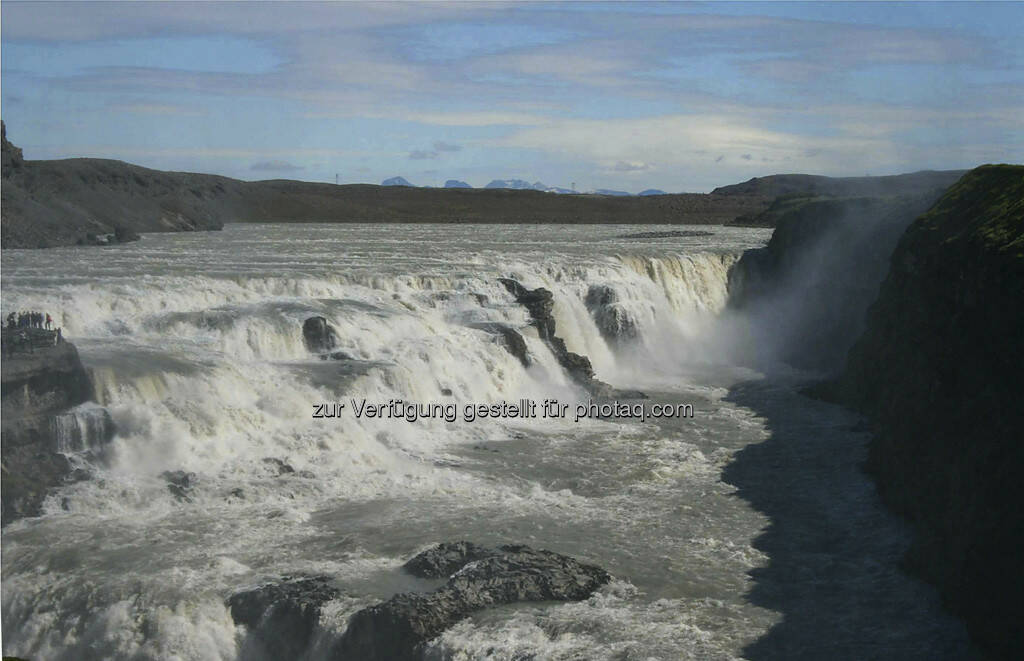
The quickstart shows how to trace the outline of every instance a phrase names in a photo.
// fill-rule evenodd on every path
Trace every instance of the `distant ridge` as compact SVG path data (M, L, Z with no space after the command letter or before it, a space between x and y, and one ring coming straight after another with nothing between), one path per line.
M962 177L968 170L933 171L927 170L907 174L873 177L853 177L835 178L817 175L799 174L782 174L754 178L742 183L719 187L713 190L711 194L730 195L751 195L771 197L800 193L840 197L886 196L890 195L924 193L946 189Z
M402 176L396 176L383 180L381 183L382 186L400 186L413 187L415 186Z
M288 180L242 181L216 175L160 171L110 159L24 160L21 150L7 141L3 123L2 207L0 230L3 248L35 248L126 240L135 233L213 230L234 222L413 223L470 223L529 224L576 223L663 224L726 224L741 216L756 216L771 205L773 198L760 192L774 187L748 182L732 187L724 187L711 194L664 194L636 196L589 194L554 195L539 181L525 190L415 187L402 177L391 178L387 186L359 184L341 185ZM839 180L805 175L792 184L792 175L760 178L769 181L780 178L789 185L810 185L831 190ZM917 173L885 180L939 185L952 178L950 173ZM887 183L880 188L888 192L893 186Z
M473 187L467 183L463 181L453 179L449 179L444 183L444 188L459 188L466 189Z

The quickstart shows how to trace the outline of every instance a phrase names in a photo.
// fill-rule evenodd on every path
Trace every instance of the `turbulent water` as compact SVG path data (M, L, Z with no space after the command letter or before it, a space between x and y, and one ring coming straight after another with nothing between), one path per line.
M129 246L3 252L3 310L48 310L78 348L117 430L113 441L91 462L81 452L105 417L91 404L57 421L62 448L94 476L59 489L46 501L44 517L13 523L3 530L3 652L41 659L254 659L224 600L239 589L291 574L327 574L337 577L345 596L329 604L321 622L323 637L342 632L349 614L400 591L423 587L397 570L414 552L441 541L465 539L484 544L519 542L572 555L609 569L615 580L585 602L565 604L519 604L477 613L430 643L428 657L442 659L960 658L969 652L961 624L943 615L932 592L896 569L907 538L901 526L881 510L871 485L857 470L866 439L850 414L796 393L806 375L751 360L751 321L726 312L728 270L744 249L764 245L770 231L714 227L711 236L621 239L636 226L515 226L232 225L217 233L149 235ZM656 403L691 403L693 419L625 420L552 420L357 420L348 405L336 419L313 418L314 404L355 400L469 404L533 399L588 400L562 369L497 277L553 291L558 335L592 361L597 377L619 388L641 388ZM614 343L602 335L585 300L594 285L609 286L637 335ZM320 361L303 346L302 321L315 314L328 318L351 361ZM480 322L506 322L522 331L534 363L525 369ZM179 470L196 474L186 494L175 493L161 473Z

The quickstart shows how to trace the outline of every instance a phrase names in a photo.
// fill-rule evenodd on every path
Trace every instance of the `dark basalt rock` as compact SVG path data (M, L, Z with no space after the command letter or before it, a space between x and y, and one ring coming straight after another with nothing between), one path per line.
M337 335L324 316L314 316L305 320L303 327L303 338L306 349L312 353L321 354L327 354L334 359L347 359L348 355L343 352L337 352L342 358L335 358L332 352L337 345L338 341Z
M26 329L27 342L15 343L16 353L5 355L2 365L2 459L3 477L0 481L3 524L28 516L39 516L43 502L50 490L72 477L70 463L63 453L89 446L101 446L109 441L115 429L105 410L96 417L97 429L77 429L65 439L58 432L62 427L61 417L77 406L94 398L92 382L73 345L67 341L53 345L52 333L39 329ZM4 330L4 348L9 349L14 339Z
M689 230L677 230L673 231L653 231L632 233L619 235L613 238L622 239L638 239L661 238L694 237L714 236L713 232Z
M289 464L280 459L273 457L266 457L261 460L265 464L279 476L290 474L295 472L294 468Z
M500 337L503 345L510 354L517 358L524 367L529 367L532 363L525 340L519 332L510 326L496 322L471 323L470 327L482 330Z
M173 471L164 471L160 476L168 482L167 486L169 491L178 501L191 501L191 493L196 484L196 477L195 473L178 470Z
M405 566L418 575L439 576L456 571L443 586L428 594L412 593L398 594L385 602L362 610L353 615L345 632L335 648L333 658L367 661L412 661L421 659L424 645L446 629L475 611L492 606L523 601L576 601L585 599L610 581L610 575L602 568L581 563L571 557L518 545L503 546L491 550L466 542L439 545L413 558Z
M588 290L585 300L585 304L603 337L611 345L617 347L634 340L638 337L638 332L636 322L622 306L614 289L605 285L592 285Z
M403 565L403 569L411 575L422 578L447 578L467 564L494 554L495 550L464 541L442 543L415 556Z
M114 237L117 243L124 243L141 240L139 233L132 229L123 225L116 225L114 233Z
M541 339L546 343L562 367L573 380L596 397L609 398L617 396L625 398L647 398L644 394L637 391L619 392L608 384L596 379L589 358L568 351L564 341L555 334L556 326L553 314L553 294L545 288L529 290L516 280L505 278L498 279L516 299L516 302L526 307Z
M323 604L339 597L340 591L332 585L330 578L323 576L308 577L285 577L280 581L237 593L228 599L227 603L234 621L247 627L253 642L260 647L267 658L280 659L297 659L305 652L318 625Z

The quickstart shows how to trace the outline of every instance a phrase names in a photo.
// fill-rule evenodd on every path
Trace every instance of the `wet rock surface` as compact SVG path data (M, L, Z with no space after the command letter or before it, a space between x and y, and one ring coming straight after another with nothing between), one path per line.
M65 416L72 415L72 409L94 398L92 382L73 345L67 341L55 345L39 347L5 356L2 365L2 462L3 476L0 485L2 492L2 521L4 525L19 518L40 515L43 502L51 489L73 479L70 462L63 452L73 449L67 445L83 447L90 444L101 446L109 441L115 431L112 423L100 425L97 438L82 438L90 431L77 429L63 440L59 433ZM109 414L102 410L103 421L109 421Z
M507 545L491 548L464 541L441 543L416 555L402 567L406 573L420 578L448 580L430 593L398 593L386 601L355 612L339 637L320 627L325 604L343 596L331 576L290 576L238 592L225 601L236 624L245 625L247 634L242 650L243 658L299 659L315 648L316 655L339 661L420 661L426 644L471 613L494 606L525 601L579 601L587 598L612 579L606 570L561 554L520 545Z
M603 338L614 347L619 347L637 339L638 333L636 322L626 309L622 305L616 292L612 288L605 285L592 285L588 290L585 300L585 304Z
M340 351L334 351L338 343L338 337L336 332L330 325L327 319L321 316L314 316L306 319L303 325L303 338L306 349L312 353L321 354L322 359L329 357L333 359L348 359L348 355Z
M191 501L191 493L195 486L197 481L195 473L178 470L173 471L165 471L159 476L167 481L167 487L170 493L179 501Z
M515 298L517 303L524 306L528 311L541 339L545 342L570 378L596 397L607 398L647 398L644 394L637 391L620 391L595 377L592 365L588 357L568 351L564 340L556 335L556 324L553 314L553 294L546 288L528 289L516 280L505 278L498 279Z
M468 563L494 555L495 550L464 541L439 544L415 556L403 565L403 570L412 575L421 578L447 578L463 567Z
M508 545L490 549L467 542L456 542L437 546L416 556L405 565L406 570L418 576L439 577L455 571L443 586L428 594L416 593L397 594L386 602L362 610L353 615L345 632L335 647L332 658L371 661L411 661L421 659L424 645L446 629L475 611L492 606L523 601L576 601L585 599L611 580L610 574L598 567L582 563L570 557L521 545Z
M267 584L235 594L228 599L227 603L234 621L247 627L250 638L246 646L259 648L267 658L282 659L297 659L305 652L313 639L324 604L340 596L340 591L332 585L331 578L324 576L307 577L284 577L280 582Z
M532 363L525 340L517 330L506 324L495 322L472 323L470 327L485 331L500 338L502 344L508 352L519 360L523 367L530 367Z

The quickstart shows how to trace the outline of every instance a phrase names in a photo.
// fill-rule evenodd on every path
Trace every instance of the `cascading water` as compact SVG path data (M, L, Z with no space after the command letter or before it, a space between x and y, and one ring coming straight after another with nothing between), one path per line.
M521 542L589 558L608 567L618 580L588 602L483 614L448 631L431 649L454 658L474 658L488 639L494 658L729 658L779 621L776 613L746 602L747 572L766 561L753 542L766 520L734 497L719 474L734 452L767 436L764 420L722 397L743 369L730 364L718 333L730 266L744 249L764 244L768 231L717 227L712 237L641 241L616 239L623 227L235 226L215 234L148 235L138 244L109 248L3 252L4 310L49 310L91 370L98 403L108 410L117 433L101 457L85 461L92 478L63 486L48 499L43 518L13 523L3 532L3 652L44 659L241 659L244 630L235 627L223 601L241 587L288 574L330 574L345 586L345 596L325 611L322 635L335 635L355 609L410 587L394 569L413 551L438 541ZM498 277L553 292L556 333L571 351L589 356L597 377L619 388L642 387L657 401L688 401L698 410L697 420L638 424L612 420L474 420L356 418L349 401L472 404L528 399L589 400L563 370ZM59 418L54 433L64 452L82 451L107 430L96 407L85 406ZM303 344L302 325L311 316L326 317L347 360L319 360ZM520 332L532 360L526 368L486 325L503 324ZM313 418L316 404L346 404L337 418Z

